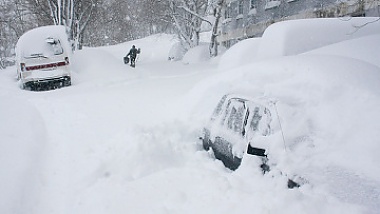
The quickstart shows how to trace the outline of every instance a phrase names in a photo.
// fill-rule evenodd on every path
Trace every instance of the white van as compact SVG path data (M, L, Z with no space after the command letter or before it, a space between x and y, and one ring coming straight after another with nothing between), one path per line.
M17 77L23 89L32 90L46 90L58 88L71 85L71 74L70 61L72 52L64 26L45 26L30 30L21 36L18 41L16 47L16 55Z

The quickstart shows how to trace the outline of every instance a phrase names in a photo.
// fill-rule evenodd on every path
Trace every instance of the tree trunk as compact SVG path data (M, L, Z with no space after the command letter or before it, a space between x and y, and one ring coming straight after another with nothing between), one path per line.
M218 43L217 39L218 33L218 27L221 16L222 10L225 4L225 0L218 0L214 11L215 21L212 30L210 46L209 48L210 54L211 57L215 57L218 56Z

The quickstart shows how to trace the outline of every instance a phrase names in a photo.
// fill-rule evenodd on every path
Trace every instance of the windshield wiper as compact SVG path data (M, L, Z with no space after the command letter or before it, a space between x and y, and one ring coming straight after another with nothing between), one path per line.
M24 57L27 58L47 58L45 59L49 58L41 53L37 53L39 54L32 54L28 57Z

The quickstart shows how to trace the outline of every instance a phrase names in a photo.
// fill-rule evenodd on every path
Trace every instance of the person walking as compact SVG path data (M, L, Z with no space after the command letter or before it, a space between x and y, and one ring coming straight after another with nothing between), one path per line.
M134 44L127 55L127 57L130 56L130 65L131 67L135 67L135 61L138 53L139 54L140 52L140 48L138 49L137 50Z

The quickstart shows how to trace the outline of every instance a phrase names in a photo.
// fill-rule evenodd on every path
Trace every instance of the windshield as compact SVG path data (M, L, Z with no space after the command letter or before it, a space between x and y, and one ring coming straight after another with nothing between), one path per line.
M24 55L23 53L24 58L48 58L57 55L62 55L64 51L61 44L60 40L56 38L50 38L50 37L41 42L37 41L32 44L28 44L27 47L24 47Z
M237 133L243 133L243 127L245 116L245 108L246 110L244 103L240 101L236 102L237 101L233 102L232 102L229 109L229 114L227 122L227 128Z

